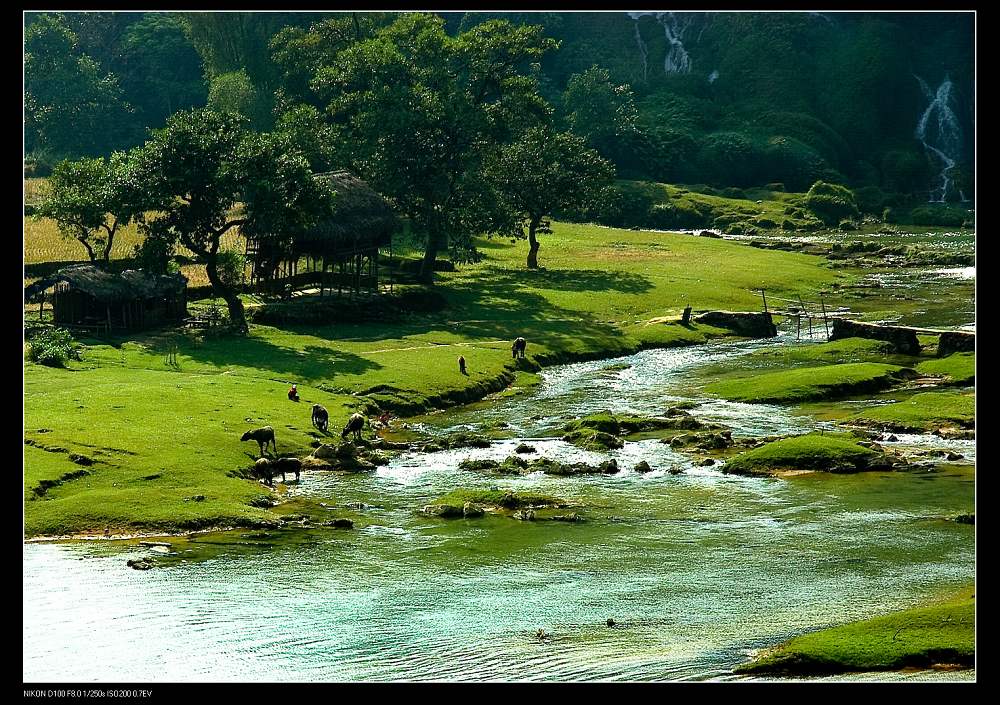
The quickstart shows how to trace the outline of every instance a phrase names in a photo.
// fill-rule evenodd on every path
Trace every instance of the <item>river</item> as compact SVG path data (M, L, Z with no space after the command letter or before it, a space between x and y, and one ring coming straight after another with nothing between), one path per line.
M809 630L906 608L967 585L975 576L974 529L942 518L971 510L974 502L974 466L969 462L905 473L817 474L785 479L738 478L701 466L656 440L631 442L611 454L626 471L613 476L492 478L456 468L463 457L505 458L523 440L553 458L604 459L561 442L552 432L565 418L606 408L644 414L660 413L673 401L695 399L697 417L727 424L736 436L802 432L827 426L787 408L708 401L691 380L697 369L774 343L757 341L646 351L624 358L550 367L532 392L420 418L419 428L440 431L506 421L512 437L485 448L402 455L372 475L308 474L288 492L318 497L336 508L358 501L368 505L355 531L302 531L290 540L257 540L249 530L189 542L189 560L145 572L127 569L125 559L149 554L146 548L105 541L24 544L23 675L25 680L210 681L451 680L700 680L732 678L730 670L756 650ZM585 523L522 522L500 517L449 521L424 517L415 510L457 486L531 488L585 504ZM975 672L860 675L857 679L972 679ZM939 444L928 436L901 437L903 444ZM630 468L645 459L655 471L639 475ZM972 461L974 442L953 442Z

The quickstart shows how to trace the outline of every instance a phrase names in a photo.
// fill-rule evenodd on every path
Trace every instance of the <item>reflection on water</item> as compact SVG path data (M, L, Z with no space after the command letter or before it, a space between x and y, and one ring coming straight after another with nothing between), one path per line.
M589 454L552 436L565 418L598 410L652 414L679 400L698 399L697 416L731 425L736 435L804 432L824 425L781 408L702 399L687 378L696 367L747 353L765 343L749 342L643 352L623 359L562 366L546 371L536 393L426 417L423 424L441 430L506 420L514 437L487 448L403 455L371 475L308 474L288 491L322 498L332 505L364 502L358 530L319 532L300 542L261 541L252 549L219 549L204 559L140 573L124 565L143 550L100 542L24 546L24 680L298 681L317 680L665 680L729 679L731 668L756 650L807 630L905 608L968 583L974 574L973 528L941 519L971 509L975 481L971 467L951 466L944 472L803 476L794 481L733 477L702 467L656 440L634 442L608 454ZM456 486L530 488L586 505L586 523L523 522L497 517L448 521L423 518L414 510ZM462 458L505 458L524 439L547 457L592 462L614 456L626 471L614 476L498 478L457 470ZM629 468L646 459L655 471L641 476ZM971 672L933 676L969 679ZM551 636L544 641L534 636L541 627ZM900 443L923 441L900 436Z

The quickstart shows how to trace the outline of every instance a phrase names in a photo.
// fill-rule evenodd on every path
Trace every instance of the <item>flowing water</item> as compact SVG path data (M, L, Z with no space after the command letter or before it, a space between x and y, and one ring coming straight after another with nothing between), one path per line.
M647 414L660 413L672 401L695 399L697 417L728 424L736 436L805 432L825 425L786 408L712 401L699 394L697 369L742 355L775 341L729 343L646 351L625 358L552 367L532 392L425 417L417 425L440 432L506 421L513 437L486 448L403 455L371 475L308 474L288 492L319 498L336 508L363 501L355 531L296 531L285 541L245 531L195 538L180 550L192 559L141 573L125 567L125 559L148 554L148 549L106 541L24 545L24 680L224 681L425 680L692 680L732 678L731 669L755 650L809 630L905 608L964 586L974 578L974 529L942 518L971 510L975 498L972 464L931 467L919 472L806 475L787 480L735 477L702 467L654 440L632 442L611 454L626 471L614 476L494 478L456 468L467 457L505 458L523 440L553 458L595 460L607 457L565 444L552 434L564 418L601 409ZM586 523L521 522L501 517L449 521L419 516L418 508L456 487L536 489L585 505ZM945 674L883 674L878 678L973 678L974 671ZM642 458L656 469L645 475L630 470ZM901 437L902 444L933 444L934 438ZM955 442L974 460L974 443Z

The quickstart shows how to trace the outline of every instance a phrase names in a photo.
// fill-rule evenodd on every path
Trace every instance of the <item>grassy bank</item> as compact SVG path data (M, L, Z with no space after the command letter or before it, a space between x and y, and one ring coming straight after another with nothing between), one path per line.
M975 419L975 394L970 392L942 391L915 394L908 399L867 409L852 416L848 420L895 431L904 432L908 431L919 432L951 427L970 429L974 427Z
M789 403L820 399L827 399L886 389L901 381L905 368L879 363L847 363L786 370L779 372L758 374L716 382L708 385L706 391L734 401L765 403Z
M351 410L372 403L404 413L471 400L509 385L514 375L509 342L520 334L527 338L529 361L541 364L629 353L644 347L699 343L726 332L718 328L663 323L690 303L697 309L757 310L759 298L752 287L804 296L840 278L817 258L799 254L752 249L721 240L555 223L553 234L542 237L542 271L524 270L525 242L485 241L483 262L441 275L437 286L449 303L445 311L388 322L287 327L254 325L248 339L200 337L160 331L88 346L67 371L25 363L25 442L25 503L25 532L30 536L105 530L165 530L256 522L274 512L253 505L267 488L229 474L251 464L258 448L238 440L246 429L267 424L275 427L279 452L304 454L314 437L308 406L316 401L330 409L332 430L337 430ZM303 402L289 402L284 393L291 382L298 383ZM465 356L469 375L459 373L457 356ZM70 458L73 454L88 458L83 466ZM166 352L176 344L177 356L171 361Z
M973 588L969 588L945 601L799 636L763 654L753 661L735 668L735 673L750 674L817 675L864 671L893 670L908 667L950 666L970 667L974 664L975 646L975 600Z
M780 471L819 470L834 472L855 472L885 466L880 453L860 445L847 434L825 434L811 433L772 442L738 455L727 461L723 468L723 472L750 475L765 475Z

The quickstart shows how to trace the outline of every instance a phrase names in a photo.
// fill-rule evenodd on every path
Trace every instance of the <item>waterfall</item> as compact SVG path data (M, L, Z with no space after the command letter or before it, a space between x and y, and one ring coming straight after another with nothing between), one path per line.
M664 62L664 74L683 73L690 73L692 62L682 40L697 16L688 14L680 17L673 12L628 12L628 16L635 22L635 35L642 59L644 81L648 73L648 48L641 36L639 30L639 19L644 16L653 15L663 28L667 44Z
M637 44L638 45L642 62L642 76L644 83L647 79L648 73L648 50L646 44L642 38L640 33L638 19L634 17L634 31Z
M664 62L664 70L665 74L678 73L691 73L691 62L690 57L682 42L683 35L690 26L692 21L690 17L681 20L672 12L661 13L656 14L657 19L663 27L668 46Z
M924 146L928 153L940 163L940 171L937 178L937 187L931 189L929 198L930 202L945 202L951 186L951 171L955 166L960 155L963 139L960 123L953 109L954 100L952 91L953 85L947 74L936 91L932 91L929 85L919 76L915 76L929 103L919 120L914 135ZM960 198L967 201L965 194L959 191Z

